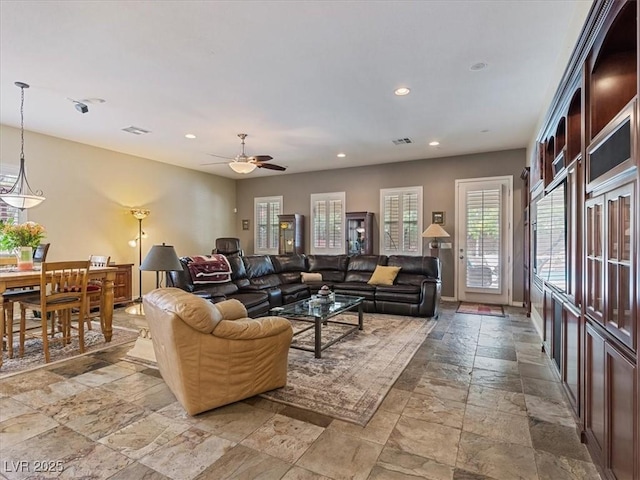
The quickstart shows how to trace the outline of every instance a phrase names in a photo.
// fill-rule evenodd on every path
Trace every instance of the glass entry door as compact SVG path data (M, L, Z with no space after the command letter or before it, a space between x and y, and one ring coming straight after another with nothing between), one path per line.
M511 233L509 229L511 213L511 177L502 177L495 179L456 180L457 192L457 248L456 252L457 266L457 287L459 300L495 304L510 304L510 263L509 250Z

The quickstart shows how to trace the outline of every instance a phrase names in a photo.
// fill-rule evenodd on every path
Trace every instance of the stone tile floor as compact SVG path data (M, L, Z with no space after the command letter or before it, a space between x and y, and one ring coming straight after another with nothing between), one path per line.
M444 303L440 319L366 428L254 397L195 417L187 416L155 370L121 360L132 345L122 346L0 380L0 478L193 479L361 479L531 480L600 479L578 434L572 416L547 358L540 351L540 342L530 320L518 308L506 308L507 317L455 314L455 304Z

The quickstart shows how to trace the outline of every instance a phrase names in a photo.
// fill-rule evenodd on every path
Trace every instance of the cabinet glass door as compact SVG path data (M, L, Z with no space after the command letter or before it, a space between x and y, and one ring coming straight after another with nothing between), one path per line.
M633 227L632 222L633 186L629 185L607 194L606 210L608 235L607 240L607 275L606 279L607 287L606 325L608 330L628 346L635 349L635 330L636 326L633 321L632 310L633 303L632 266L631 262L633 241L632 237Z
M586 240L586 280L585 291L587 311L593 318L602 322L604 317L603 302L603 247L602 243L603 235L603 205L604 201L603 197L599 197L589 200L586 204L586 219L587 223Z
M352 255L365 254L365 231L366 233L364 218L360 219L347 219L347 254Z
M281 254L290 254L294 253L294 226L293 222L280 222L280 236Z

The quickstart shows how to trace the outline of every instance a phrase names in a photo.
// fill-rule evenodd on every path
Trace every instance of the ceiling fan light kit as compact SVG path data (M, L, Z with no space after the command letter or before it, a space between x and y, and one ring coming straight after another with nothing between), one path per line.
M273 158L269 155L265 155L247 156L245 153L245 139L248 135L244 133L241 133L237 135L241 140L242 149L240 154L233 158L210 154L211 156L233 160L227 164L234 172L244 174L250 173L257 168L266 168L272 170L285 171L286 167L274 164L268 163ZM210 163L202 165L212 165Z
M244 161L240 161L234 160L233 162L229 163L229 167L237 173L246 174L251 173L256 167L256 163L251 163Z

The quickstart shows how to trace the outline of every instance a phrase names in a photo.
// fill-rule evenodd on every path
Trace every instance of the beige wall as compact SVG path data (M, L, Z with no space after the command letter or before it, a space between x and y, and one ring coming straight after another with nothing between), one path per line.
M107 254L118 263L134 263L134 298L138 293L138 249L129 247L127 242L137 235L137 220L128 212L131 206L141 206L150 210L150 216L143 221L143 229L149 236L143 243L143 257L152 245L164 242L174 245L178 255L210 253L217 237L235 235L235 220L234 207L236 182L232 180L40 134L25 131L25 152L27 176L32 187L42 189L47 199L39 206L28 210L28 219L43 224L47 230L47 241L51 243L48 260L85 259L91 254ZM19 166L20 130L2 125L0 129L0 157L3 169L7 164ZM155 272L143 272L143 290L148 291L155 287Z
M523 238L522 203L522 183L520 174L525 165L525 149L512 150L390 164L297 174L263 177L256 176L237 181L237 203L238 211L236 227L246 253L252 253L254 246L253 198L259 196L283 195L284 213L300 213L306 216L306 251L309 252L310 193L346 192L347 211L369 211L375 213L375 252L378 248L379 212L379 189L408 186L423 186L423 224L425 229L430 223L432 211L444 211L446 219L445 229L452 235L451 242L455 242L455 179L461 179L508 175L513 175L514 247L513 300L520 303L523 298L522 242ZM454 263L452 250L442 250L440 256L443 261L443 296L454 296ZM250 219L251 230L241 231L241 219ZM425 254L429 254L426 241L423 245Z

